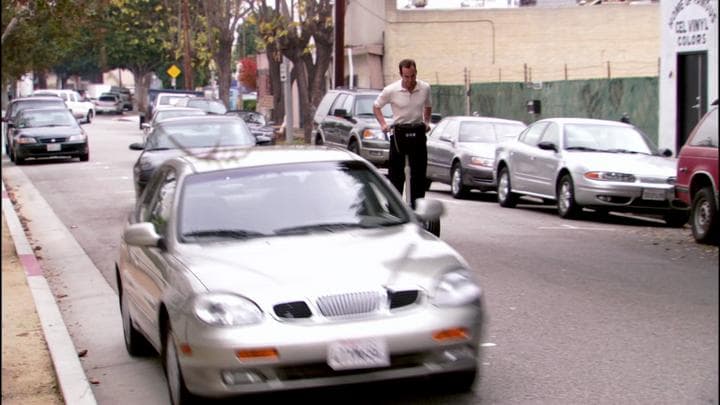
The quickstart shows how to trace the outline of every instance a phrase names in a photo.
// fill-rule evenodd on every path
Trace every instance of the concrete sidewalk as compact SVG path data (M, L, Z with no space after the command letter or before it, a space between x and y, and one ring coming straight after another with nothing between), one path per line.
M3 182L2 187L2 377L2 404L44 404L95 405L96 401L55 299L43 274L43 270L25 234L22 224Z

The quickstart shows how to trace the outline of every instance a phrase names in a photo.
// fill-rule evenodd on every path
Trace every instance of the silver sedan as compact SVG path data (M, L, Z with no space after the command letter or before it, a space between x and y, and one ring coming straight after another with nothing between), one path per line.
M420 199L413 213L381 173L365 160L347 151L293 146L226 151L212 159L187 156L170 159L157 170L125 226L116 271L126 348L134 356L157 350L162 359L173 404L185 404L195 396L224 397L250 393L414 377L440 376L447 386L467 390L473 385L479 367L480 341L483 330L483 295L466 261L455 250L423 228L422 221L438 220L444 209L439 201Z
M495 149L497 144L506 141L515 139L526 126L523 122L519 121L488 117L455 116L443 118L432 131L427 140L427 177L429 182L434 181L450 184L453 197L462 198L472 189L487 191L496 189L493 173Z
M590 207L601 213L612 211L628 211L662 215L669 226L681 226L688 221L688 207L674 197L677 161L669 150L660 151L645 135L632 125L613 121L576 118L552 118L538 121L529 126L516 141L503 144L496 149L495 172L498 183L498 201L501 206L513 207L521 195L537 197L550 202L556 202L559 215L565 218L578 217L584 207Z

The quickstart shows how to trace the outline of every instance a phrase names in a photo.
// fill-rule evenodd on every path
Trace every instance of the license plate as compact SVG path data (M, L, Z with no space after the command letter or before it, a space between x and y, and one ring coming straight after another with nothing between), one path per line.
M666 191L664 190L650 189L644 189L642 193L642 198L645 200L662 201L666 199Z
M61 144L47 144L47 151L60 151L61 149Z
M385 367L390 365L389 357L386 345L384 341L380 339L363 339L361 340L348 340L335 342L329 345L327 362L330 367L335 370L356 369L364 368Z

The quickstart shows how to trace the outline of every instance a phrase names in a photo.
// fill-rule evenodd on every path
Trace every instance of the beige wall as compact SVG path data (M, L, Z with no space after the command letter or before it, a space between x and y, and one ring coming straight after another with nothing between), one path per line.
M433 84L454 85L465 83L465 68L469 70L470 82L525 81L544 81L570 79L607 78L609 73L611 77L658 76L660 49L660 9L658 3L637 5L619 4L549 8L526 7L510 9L411 10L395 9L395 0L386 0L387 24L385 28L385 40L383 73L385 84L398 79L397 63L406 56L415 59L418 65L418 77Z

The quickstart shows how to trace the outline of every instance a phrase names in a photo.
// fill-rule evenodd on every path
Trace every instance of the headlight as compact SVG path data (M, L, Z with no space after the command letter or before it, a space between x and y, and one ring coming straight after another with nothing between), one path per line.
M36 139L31 137L20 137L15 141L19 144L30 144L37 143Z
M584 177L591 180L606 181L630 182L635 182L636 180L635 176L631 174L625 173L613 172L593 171L595 172L585 172Z
M237 295L226 293L216 293L203 295L196 297L193 306L194 313L200 320L210 325L217 326L239 326L253 324L260 322L262 318L262 313L255 303L247 299Z
M481 289L472 280L468 272L463 270L457 270L443 274L438 283L434 294L433 303L438 306L463 306L478 301L481 295Z
M364 129L362 133L362 138L365 139L385 139L385 136L381 129Z
M73 135L69 137L69 141L84 141L86 140L86 136L82 134L78 135Z
M488 158L477 156L472 156L471 159L471 163L472 165L485 167L492 168L494 165L494 158Z

